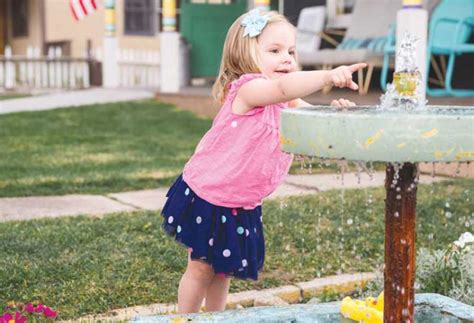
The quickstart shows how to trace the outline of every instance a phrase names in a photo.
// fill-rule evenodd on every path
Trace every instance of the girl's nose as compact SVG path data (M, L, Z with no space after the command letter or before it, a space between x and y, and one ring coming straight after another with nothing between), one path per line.
M291 64L292 60L292 56L289 54L285 54L283 58L282 57L282 62L286 64Z

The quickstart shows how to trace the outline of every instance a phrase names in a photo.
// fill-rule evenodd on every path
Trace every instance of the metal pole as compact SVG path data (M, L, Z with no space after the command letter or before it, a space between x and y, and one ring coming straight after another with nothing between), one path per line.
M417 187L416 183L417 171L417 165L412 163L404 163L398 171L393 165L387 165L385 186L386 190L385 227L385 257L384 280L384 323L398 322L414 322L414 291L415 269L415 239L416 197Z

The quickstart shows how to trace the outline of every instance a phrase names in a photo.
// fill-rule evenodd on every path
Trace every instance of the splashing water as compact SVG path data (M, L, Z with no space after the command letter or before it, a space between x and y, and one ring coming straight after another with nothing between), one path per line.
M388 84L386 93L381 96L381 103L378 109L385 110L401 110L410 111L425 108L427 100L423 100L420 92L422 77L419 70L416 66L416 44L419 40L407 31L401 41L401 42L396 54L396 66L392 84Z

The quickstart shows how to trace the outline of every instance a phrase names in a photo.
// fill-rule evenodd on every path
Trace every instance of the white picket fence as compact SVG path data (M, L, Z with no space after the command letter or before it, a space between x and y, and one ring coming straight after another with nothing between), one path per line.
M4 55L0 57L0 88L6 89L25 88L86 88L90 86L89 75L89 60L84 58L78 58L62 57L61 47L50 48L47 56L42 56L39 48L27 47L27 55L13 55L11 49L8 45L4 50Z
M74 89L90 87L90 63L103 60L101 48L97 49L93 58L75 58L62 56L61 47L50 48L47 56L42 56L39 48L28 47L26 55L14 55L11 48L7 45L4 56L0 55L0 89L33 88L37 89L46 88L53 88ZM134 49L120 49L116 52L118 65L119 86L133 88L158 88L160 84L160 51L153 51Z
M121 87L133 87L158 88L160 84L160 52L158 51L135 49L119 49L116 53L116 57L118 65L119 85ZM96 58L99 62L103 60L102 48L98 48L95 55Z

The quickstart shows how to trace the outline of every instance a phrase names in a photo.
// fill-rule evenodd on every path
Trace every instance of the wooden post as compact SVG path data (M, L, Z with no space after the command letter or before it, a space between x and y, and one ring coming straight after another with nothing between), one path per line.
M387 165L385 186L386 190L385 227L385 257L384 280L384 323L414 322L414 290L415 268L415 231L417 178L417 165L412 163L404 163L398 170L392 165Z

